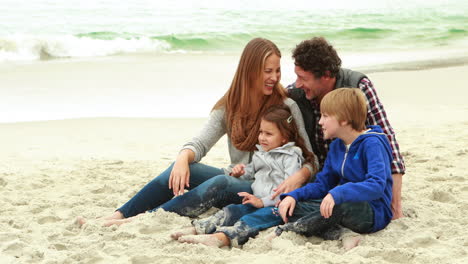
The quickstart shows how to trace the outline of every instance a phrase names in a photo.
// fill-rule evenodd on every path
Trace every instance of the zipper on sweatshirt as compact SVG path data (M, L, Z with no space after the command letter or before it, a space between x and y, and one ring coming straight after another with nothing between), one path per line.
M344 167L347 157L349 149L350 148L347 148L345 153L343 162L342 163L341 170L342 176L344 179Z

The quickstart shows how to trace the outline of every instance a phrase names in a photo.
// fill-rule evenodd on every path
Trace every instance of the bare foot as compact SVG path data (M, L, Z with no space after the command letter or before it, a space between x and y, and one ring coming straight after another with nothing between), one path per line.
M109 227L113 225L115 225L119 226L126 223L130 222L134 219L132 218L126 218L122 219L112 219L104 221L103 226Z
M82 227L87 221L84 217L80 216L78 216L75 221L76 224L80 227Z
M201 235L191 235L183 236L178 238L178 241L182 243L201 244L202 244L213 247L220 247L229 246L225 242L217 237L218 232L217 234Z
M197 234L196 230L192 225L191 227L187 227L179 231L172 233L171 236L172 239L177 240L179 239L179 237L190 235L195 235Z
M124 219L124 218L123 214L119 211L115 211L115 212L107 216L100 218L102 220L107 220L120 219Z
M342 242L343 248L347 251L359 245L359 243L361 240L361 236L359 235L357 236L345 236L342 238Z

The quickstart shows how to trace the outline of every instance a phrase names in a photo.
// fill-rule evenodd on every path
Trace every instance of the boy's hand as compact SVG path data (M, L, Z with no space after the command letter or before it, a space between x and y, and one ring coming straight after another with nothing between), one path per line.
M332 214L335 203L333 196L329 193L328 193L322 201L320 208L321 215L325 218L329 218Z
M244 168L247 167L243 164L236 164L238 165L234 166L230 174L230 176L236 177L236 178L241 176L245 173Z
M295 208L296 202L296 201L293 197L289 196L287 196L281 201L277 203L277 205L279 213L282 218L283 222L286 223L288 222L288 217L292 216L293 213Z
M258 208L263 208L264 206L263 201L259 198L249 193L245 192L239 192L238 195L242 197L243 197L242 204L250 204L255 207Z

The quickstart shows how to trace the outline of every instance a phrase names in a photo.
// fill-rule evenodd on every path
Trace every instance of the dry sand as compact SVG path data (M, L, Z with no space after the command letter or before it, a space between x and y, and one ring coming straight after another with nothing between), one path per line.
M468 66L417 71L376 73L370 75L387 109L408 168L403 183L403 209L405 217L392 222L385 230L369 235L364 235L359 246L347 252L342 249L340 241L328 241L287 233L269 243L264 237L269 231L262 232L258 238L250 240L243 248L221 249L175 242L168 237L171 232L190 223L190 219L165 212L144 215L139 220L120 227L102 227L94 220L80 228L73 222L77 215L83 215L91 219L107 214L126 201L147 182L167 167L174 158L180 146L200 129L205 119L130 119L108 118L0 124L0 263L414 263L467 263L468 230L468 109L464 101L467 96ZM220 167L228 164L226 142L223 138L202 162Z

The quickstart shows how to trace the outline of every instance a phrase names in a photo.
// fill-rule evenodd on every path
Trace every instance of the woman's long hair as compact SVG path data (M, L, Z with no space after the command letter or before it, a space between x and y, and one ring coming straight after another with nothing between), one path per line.
M227 132L233 145L238 149L244 151L254 151L257 140L261 118L266 110L269 106L282 103L286 97L284 89L278 81L274 88L272 95L263 95L263 88L264 84L263 75L266 59L274 54L281 58L281 53L276 45L272 42L266 39L260 38L255 38L250 41L244 49L240 59L239 64L229 90L225 94L214 106L213 110L224 107L227 127Z
M316 159L316 156L306 148L305 141L300 135L295 121L292 116L291 112L288 106L282 104L280 105L274 105L268 108L262 118L263 120L274 123L278 128L282 136L290 142L292 141L301 149L306 162L311 164L313 168L314 172L311 174L314 174L318 171Z

